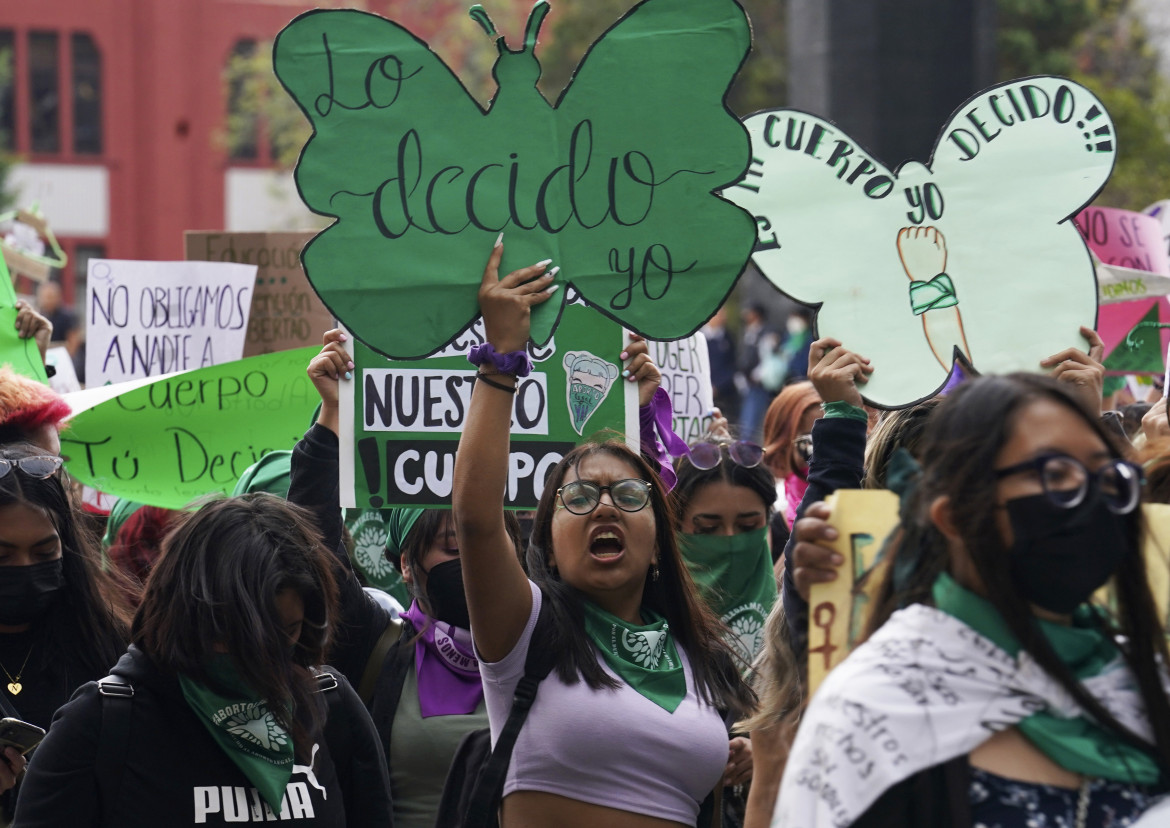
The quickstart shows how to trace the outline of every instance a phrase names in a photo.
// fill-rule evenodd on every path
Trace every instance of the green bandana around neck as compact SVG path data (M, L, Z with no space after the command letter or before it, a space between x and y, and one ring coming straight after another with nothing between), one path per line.
M768 527L764 526L758 529L733 535L697 534L676 534L685 563L705 602L724 621L730 632L728 643L748 666L764 646L764 623L777 598L776 580L767 541Z
M1055 763L1072 772L1131 784L1154 785L1160 780L1159 767L1150 754L1123 741L1111 731L1083 716L1067 719L1040 711L1019 722L1018 726L1023 735ZM1122 655L1116 644L1103 628L1095 610L1083 605L1074 615L1071 627L1039 619L1040 628L1060 659L1079 681L1099 675L1112 667ZM949 574L943 572L936 581L932 590L936 607L983 635L1013 657L1018 657L1021 647L998 611L990 602L959 585Z
M611 669L634 690L666 711L673 713L687 694L686 677L666 619L643 607L640 614L651 623L641 626L629 624L585 599L584 604L586 631Z
M208 664L207 671L215 682L232 693L226 697L181 673L178 678L184 698L219 746L257 789L260 795L275 813L280 813L282 800L293 770L294 748L292 738L272 714L266 701L257 697L240 678L228 655L215 655Z

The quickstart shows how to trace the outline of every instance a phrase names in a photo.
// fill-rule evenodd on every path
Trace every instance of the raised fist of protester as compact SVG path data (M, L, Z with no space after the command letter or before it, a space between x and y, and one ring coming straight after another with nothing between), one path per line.
M625 365L621 375L625 380L638 383L639 406L649 405L661 383L661 373L650 357L648 344L640 335L630 333L630 343L620 355Z
M503 234L501 233L489 257L478 294L479 306L483 317L487 341L501 354L523 350L527 346L531 322L531 308L548 300L560 286L552 283L560 267L549 268L552 260L546 260L499 277L499 267L503 253Z
M1163 397L1153 405L1143 416L1141 423L1142 432L1146 438L1147 442L1170 438L1170 418L1167 411L1167 398Z
M0 761L0 794L12 789L15 785L17 780L24 771L28 760L12 747L5 747L2 756L3 761Z
M1077 396L1085 402L1096 416L1100 416L1101 412L1105 373L1105 368L1101 361L1104 354L1103 342L1097 332L1087 326L1080 326L1080 333L1089 344L1089 350L1087 354L1076 348L1066 349L1045 359L1040 363L1043 368L1053 368L1052 376L1060 381L1070 383Z
M354 364L344 345L349 337L340 329L332 329L323 335L323 349L312 358L307 369L307 374L322 400L322 408L317 422L337 433L339 426L339 395L338 386L341 379L351 380Z
M825 336L811 344L809 354L808 377L823 402L845 402L861 408L863 403L858 384L864 384L873 370L868 359L846 349L839 340Z
M53 325L47 318L36 311L33 307L23 300L18 300L15 304L18 313L15 321L15 325L19 338L24 339L35 338L39 353L43 362L46 355L48 346L51 340L53 329Z
M832 508L824 502L816 502L808 507L802 518L796 521L793 532L794 544L792 556L793 580L800 596L807 604L812 584L834 581L837 577L837 569L844 561L841 555L826 546L821 545L822 541L835 541L839 533L827 523Z

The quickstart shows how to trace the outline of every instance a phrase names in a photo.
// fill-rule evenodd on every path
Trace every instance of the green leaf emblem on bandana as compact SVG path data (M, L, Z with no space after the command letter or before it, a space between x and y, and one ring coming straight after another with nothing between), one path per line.
M608 666L624 681L640 694L672 714L687 694L686 677L666 620L647 608L642 608L641 614L649 623L640 626L629 623L607 612L589 601L584 602L586 630Z

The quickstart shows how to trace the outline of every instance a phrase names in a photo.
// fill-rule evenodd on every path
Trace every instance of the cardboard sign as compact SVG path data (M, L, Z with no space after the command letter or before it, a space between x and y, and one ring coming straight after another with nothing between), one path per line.
M246 357L320 344L323 333L333 327L333 318L313 290L304 274L300 259L301 250L314 234L309 231L297 232L241 233L187 231L185 235L185 255L188 260L232 262L256 266L257 270L243 354Z
M204 495L231 492L242 472L270 450L291 449L307 429L319 398L306 374L306 365L320 349L315 347L261 356L183 373L145 383L137 382L130 389L74 415L60 438L67 468L73 476L105 493L156 506L177 509Z
M7 267L0 257L0 365L10 365L16 373L47 383L48 381L43 362L34 338L23 339L19 337L15 326L18 310L15 305L17 297Z
M885 539L899 524L897 495L887 490L839 490L824 499L833 508L828 523L839 532L837 542L822 542L844 558L836 580L812 585L809 603L809 658L808 667L810 697L827 674L848 655L864 631L882 577L877 558Z
M418 361L401 362L389 361L357 342L351 351L355 364L352 381L341 383L341 500L345 507L450 506L455 455L475 382L475 370L465 358L471 346L485 341L479 321L458 342L434 357ZM620 355L626 342L622 329L582 304L567 305L557 335L546 347L529 349L535 366L529 377L520 380L514 403L506 508L535 509L549 472L580 440L609 431L624 435L635 451L639 441L636 384L622 380Z
M741 178L750 156L747 132L725 104L726 93L749 48L750 34L744 11L734 0L643 0L594 43L554 106L534 87L541 70L535 52L538 31L550 5L540 0L532 11L522 43L496 38L499 93L485 112L427 45L394 22L351 9L303 13L279 34L274 45L275 73L315 127L295 170L300 195L313 212L337 219L303 250L306 273L323 301L356 337L384 356L401 359L432 355L456 339L477 315L477 293L486 261L499 232L505 233L501 275L548 259L561 268L558 278L602 313L651 339L674 340L696 332L727 296L749 257L755 234L750 216L713 193ZM532 340L542 346L549 341L570 293L564 289L533 311ZM495 38L486 14L478 7L473 16Z
M875 370L863 390L867 400L878 407L903 407L934 395L945 385L957 358L985 374L1035 369L1041 360L1070 346L1084 347L1079 326L1094 327L1097 305L1094 269L1086 246L1070 217L1079 212L1106 183L1117 155L1114 127L1102 104L1088 89L1060 77L1034 77L998 85L967 100L943 127L928 164L910 161L893 172L830 121L794 109L761 112L745 120L752 135L753 161L744 179L724 194L756 215L759 240L752 260L774 285L798 301L819 307L816 334L839 338L846 347L870 359Z
M87 337L86 366L87 385L92 386L207 367L237 360L242 354L256 269L254 265L199 262L156 262L94 259L89 261L86 309Z
M1132 211L1103 207L1089 207L1077 214L1074 221L1089 247L1103 263L1170 276L1170 260L1163 242L1161 222L1156 218Z
M687 443L703 440L711 421L710 412L713 406L710 364L706 338L702 333L697 333L685 339L674 342L650 342L651 356L663 375L661 387L670 395L672 406L672 431Z

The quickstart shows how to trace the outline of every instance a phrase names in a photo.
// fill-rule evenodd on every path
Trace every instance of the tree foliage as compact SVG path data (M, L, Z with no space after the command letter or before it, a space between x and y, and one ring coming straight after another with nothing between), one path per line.
M1133 0L999 0L998 64L1001 80L1037 74L1065 74L1089 88L1102 100L1115 123L1118 136L1118 161L1109 183L1095 203L1136 210L1170 195L1170 89L1158 70L1158 57Z

